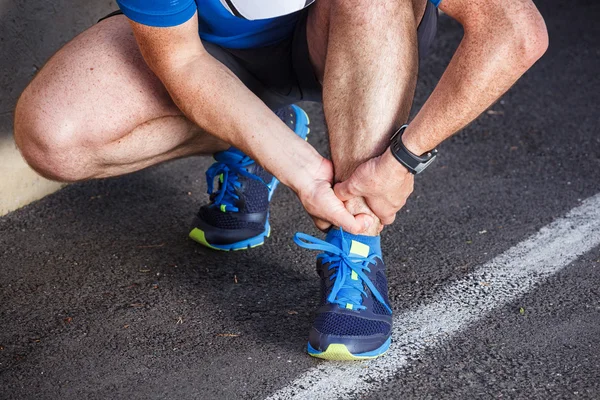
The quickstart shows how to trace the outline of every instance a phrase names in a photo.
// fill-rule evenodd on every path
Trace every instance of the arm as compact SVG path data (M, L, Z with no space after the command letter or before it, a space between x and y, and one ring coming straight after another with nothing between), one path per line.
M410 151L420 155L432 149L471 122L502 95L543 55L548 45L548 37L543 19L531 1L463 0L442 0L441 9L462 24L465 32L462 41L434 91L404 133L403 142ZM363 196L374 213L386 224L393 222L396 212L401 208L412 191L412 179L407 179L408 171L396 161L388 148L381 156L370 160L360 166L351 178L335 186L336 194L344 201L357 196Z
M260 162L264 167L297 193L304 206L315 220L325 220L331 223L340 224L350 231L360 231L363 227L361 219L353 217L335 196L331 186L333 171L329 162L320 156L314 148L298 137L226 67L211 56L204 48L198 34L197 13L191 19L179 25L171 27L152 27L131 21L133 31L145 61L165 86L175 103L187 117L206 132L236 146Z
M506 1L484 0L480 1L460 0L443 0L440 7L447 14L458 21L464 27L464 36L451 61L434 91L405 132L403 142L414 154L422 154L430 150L474 120L503 94L543 55L548 46L548 37L544 21L532 1Z

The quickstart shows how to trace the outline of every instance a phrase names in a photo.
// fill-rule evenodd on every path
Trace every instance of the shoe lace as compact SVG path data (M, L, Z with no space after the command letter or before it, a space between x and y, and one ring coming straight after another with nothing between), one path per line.
M253 165L254 161L248 156L227 150L219 152L214 155L216 162L206 171L206 175L208 192L214 205L219 207L222 212L230 211L238 213L239 209L235 204L240 198L236 191L242 185L239 180L239 176L243 176L260 182L264 184L268 187L268 185L263 179L256 175L248 172L247 167ZM214 186L216 176L219 176L220 185L216 191Z
M335 273L331 274L329 279L335 281L330 293L327 298L328 303L338 304L341 307L356 310L363 310L367 308L362 304L362 296L368 296L363 287L366 285L377 300L391 313L392 311L381 294L365 273L371 272L369 266L376 263L375 259L376 255L366 257L350 254L350 249L348 243L344 239L343 231L340 227L342 248L325 241L303 233L296 233L294 240L296 244L303 248L325 252L317 256L324 264L329 263L328 270L335 269Z

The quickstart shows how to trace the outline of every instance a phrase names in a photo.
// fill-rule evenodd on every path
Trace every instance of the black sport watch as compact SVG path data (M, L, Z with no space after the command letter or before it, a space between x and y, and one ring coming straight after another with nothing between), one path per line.
M423 155L418 156L409 151L404 145L402 141L402 135L404 131L409 125L404 125L392 136L390 148L391 152L397 160L413 174L417 174L421 172L431 164L435 159L437 155L437 149L432 150Z

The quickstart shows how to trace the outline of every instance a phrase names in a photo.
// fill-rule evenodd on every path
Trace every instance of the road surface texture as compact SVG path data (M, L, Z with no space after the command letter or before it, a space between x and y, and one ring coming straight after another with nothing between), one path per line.
M318 300L319 283L314 270L314 254L296 247L290 238L297 231L317 234L293 193L283 186L276 193L271 213L273 235L264 246L247 252L219 253L202 248L186 237L193 214L206 198L204 172L211 160L191 157L122 177L76 184L0 219L0 399L221 399L316 398L407 399L518 398L523 399L600 398L600 237L598 211L600 184L600 44L600 3L589 0L538 2L550 30L551 45L546 55L516 86L477 121L441 146L439 160L416 180L415 191L393 226L385 230L382 240L389 271L390 293L397 321L416 321L415 342L405 342L404 327L397 324L392 352L375 363L326 363L305 354L307 335ZM461 26L442 16L433 55L422 64L415 109L424 103L461 38ZM313 122L310 143L326 155L327 143L321 107L303 103ZM327 387L342 384L336 377L345 376L357 386L339 393L327 391ZM445 337L417 337L431 324ZM452 289L471 279L474 288L453 293ZM324 388L311 396L311 384ZM485 268L506 267L501 274Z

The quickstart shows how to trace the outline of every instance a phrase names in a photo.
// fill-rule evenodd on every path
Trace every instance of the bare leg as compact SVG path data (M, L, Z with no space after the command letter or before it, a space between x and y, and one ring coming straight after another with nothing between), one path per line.
M307 24L308 40L311 58L317 72L322 77L324 109L328 128L336 180L342 181L348 178L359 164L383 153L395 128L407 120L414 94L418 69L417 27L425 8L425 0L384 1L360 0L332 0L317 2L311 10ZM346 207L354 214L367 213L376 221L364 234L378 235L383 226L361 198L346 203Z
M170 159L195 154L210 154L228 147L226 143L203 132L186 118L175 105L161 83L146 65L139 51L125 16L115 16L97 24L75 38L53 56L26 89L19 100L15 113L15 139L24 156L31 166L44 176L57 180L72 181L125 174Z

